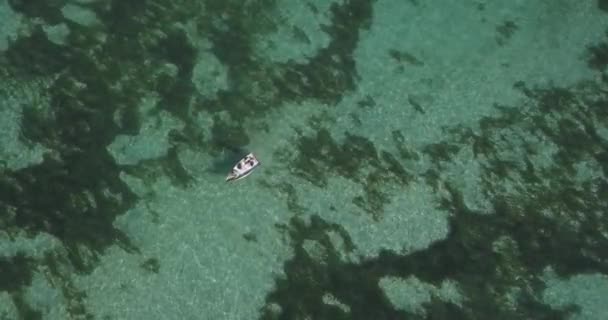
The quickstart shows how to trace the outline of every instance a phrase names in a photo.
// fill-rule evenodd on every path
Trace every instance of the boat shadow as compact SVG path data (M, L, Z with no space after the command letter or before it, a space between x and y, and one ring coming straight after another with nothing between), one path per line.
M219 157L213 160L208 170L211 173L221 175L227 175L231 171L235 164L248 154L249 152L242 148L225 148Z

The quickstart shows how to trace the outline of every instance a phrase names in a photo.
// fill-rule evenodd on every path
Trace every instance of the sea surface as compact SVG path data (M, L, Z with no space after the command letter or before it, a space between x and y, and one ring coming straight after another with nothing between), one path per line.
M251 0L0 0L0 320L187 320L192 319L327 320L608 319L608 40L608 0L537 0L311 0L307 1ZM233 182L224 181L235 162L251 151L262 163L248 178Z

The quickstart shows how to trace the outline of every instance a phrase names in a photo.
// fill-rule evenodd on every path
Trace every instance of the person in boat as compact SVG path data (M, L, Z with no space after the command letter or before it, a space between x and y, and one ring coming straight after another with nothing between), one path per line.
M259 164L258 160L251 153L239 161L233 168L233 169L226 179L228 181L237 180L243 177L248 176L253 169Z

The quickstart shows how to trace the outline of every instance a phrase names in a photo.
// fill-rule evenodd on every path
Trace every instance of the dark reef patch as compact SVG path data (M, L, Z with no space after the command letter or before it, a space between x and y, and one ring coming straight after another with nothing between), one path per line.
M268 0L248 4L246 8L239 1L210 2L206 9L208 13L207 17L199 20L198 28L207 32L212 43L211 51L226 68L229 88L218 92L217 97L210 99L197 96L196 110L205 110L211 113L222 111L228 112L231 119L237 123L242 123L244 119L261 115L267 110L276 106L278 101L269 76L271 70L260 61L255 61L252 48L255 34L265 32L275 27L256 18L265 15L267 11L272 11L275 5L273 0ZM211 143L216 144L216 140Z
M179 145L173 145L167 150L167 154L156 158L142 160L133 165L121 165L120 167L124 172L141 179L149 183L153 183L163 176L168 177L175 186L182 188L187 188L193 183L194 179L191 174L187 171L179 157Z
M49 267L50 277L57 282L69 304L68 313L74 317L91 318L83 303L86 293L76 290L67 272L89 273L96 267L98 258L109 246L118 245L130 252L139 252L127 236L114 227L113 221L136 203L137 197L119 177L122 171L145 173L147 165L159 165L176 185L187 186L192 179L180 161L178 151L183 145L201 147L201 136L193 122L195 111L190 106L209 111L226 110L231 121L241 124L244 118L259 115L287 100L317 99L324 102L337 102L346 91L354 89L356 76L352 56L360 29L365 27L371 16L371 1L351 1L332 7L332 23L325 28L332 38L330 45L305 64L270 65L254 61L250 47L256 32L266 32L275 27L257 19L257 14L273 8L274 0L249 4L245 11L241 1L207 2L204 11L193 1L149 1L134 3L113 0L102 5L94 3L86 6L95 12L101 23L90 28L67 22L70 32L64 46L49 42L40 24L35 27L31 35L17 39L3 55L10 74L25 77L50 77L54 79L47 92L51 101L47 111L34 105L24 106L21 137L24 143L40 143L51 150L41 163L19 170L3 170L0 176L0 204L7 217L3 223L10 237L24 232L30 237L43 232L51 234L62 242L66 252L48 252L43 260L21 265L17 260L6 261L7 265L23 267L25 276L40 264ZM138 166L119 166L105 148L120 134L138 134L141 124L138 106L142 97L151 90L157 92L162 99L152 112L167 110L186 124L184 130L171 133L172 146L166 157ZM200 15L197 22L198 31L207 34L212 43L212 50L228 68L230 88L218 94L218 98L208 101L196 96L191 79L197 52L184 29L173 23ZM250 143L243 129L214 114L211 142L214 149L236 149ZM33 3L11 0L9 4L17 12L53 25L66 21L60 10L68 2ZM22 317L37 318L23 302L20 291L29 283L24 282L11 290ZM172 64L178 69L176 74L158 72L158 66ZM405 174L392 162L389 167L398 174ZM385 162L392 159L384 155Z
M33 235L40 232L50 233L63 241L66 246L72 248L75 254L71 258L73 263L81 271L91 271L91 261L85 261L78 253L78 245L85 245L96 253L101 253L103 249L115 243L130 251L136 251L126 236L112 226L115 216L132 205L135 197L118 178L109 174L117 170L109 156L104 157L100 154L76 154L63 161L48 158L40 164L11 173L2 178L0 201L5 205L16 209L15 227L24 230Z
M213 142L212 147L220 150L229 149L227 150L241 148L249 144L249 138L241 124L237 122L227 121L218 116L214 116L211 130L212 140Z
M50 25L61 23L64 19L60 9L68 2L64 0L48 1L13 0L7 0L8 3L14 11L22 14L29 18L39 18Z
M324 28L331 38L330 44L304 63L289 62L282 64L272 64L254 59L252 46L254 34L272 31L276 26L264 23L258 20L251 20L256 16L264 16L263 12L256 14L259 10L269 11L274 5L273 1L258 5L245 11L240 4L236 6L229 2L211 5L207 8L212 15L219 17L226 17L214 25L202 24L201 29L210 30L213 47L213 52L228 69L228 80L231 88L219 92L217 99L198 99L197 109L212 112L227 111L233 121L240 123L244 118L261 116L271 109L290 101L297 102L311 99L330 104L338 102L345 93L354 89L357 76L352 54L356 47L359 31L367 26L371 18L371 0L352 0L340 5L334 4L331 8L332 23Z
M34 263L33 259L27 257L21 253L19 253L10 258L0 257L0 290L9 292L10 293L17 291L23 286L31 284L32 278L32 270L31 268Z
M123 170L153 178L160 166L176 185L187 187L192 178L179 160L179 147L201 146L202 137L194 121L197 110L212 113L211 150L237 150L250 142L242 123L246 118L261 116L284 103L313 100L333 106L356 88L357 74L353 57L360 31L370 26L373 1L357 0L344 1L331 7L331 24L322 27L332 40L306 63L289 62L282 64L256 60L252 49L254 37L276 28L260 18L276 1L249 2L244 9L242 1L209 1L203 11L196 1L112 1L92 5L102 22L99 30L72 26L66 47L51 43L38 25L29 36L17 39L4 54L2 67L21 77L49 76L56 79L49 88L50 108L43 113L34 105L25 106L21 136L24 142L39 142L51 150L41 163L20 170L0 170L0 224L9 237L29 237L46 232L61 241L65 250L48 252L39 261L20 254L0 260L0 290L7 291L24 320L43 317L25 302L24 288L31 284L33 272L43 271L62 293L71 318L95 318L85 309L86 292L78 290L72 279L74 273L86 274L95 268L99 255L115 244L134 254L139 250L113 224L115 219L135 204L137 197L118 176ZM278 279L265 301L281 306L280 320L310 317L317 319L423 319L418 315L395 310L377 284L382 276L415 277L437 286L444 280L456 281L465 299L461 306L435 298L423 305L428 317L463 319L564 319L577 311L575 306L553 311L539 300L544 286L539 276L550 267L560 276L597 272L608 274L605 232L608 185L604 177L579 178L577 165L590 162L608 174L608 142L595 128L608 122L608 100L605 84L584 84L576 88L530 88L521 82L517 86L529 99L526 104L514 107L496 106L500 116L483 118L477 131L460 127L446 133L445 140L414 151L401 132L396 129L392 136L400 157L378 149L364 137L349 133L338 143L324 127L324 118L313 119L311 127L319 132L298 139L298 156L293 163L295 174L320 187L326 186L328 171L363 185L363 194L354 198L353 202L378 220L389 197L381 188L387 182L403 187L415 178L402 164L403 160L419 160L422 153L432 159L431 168L421 176L436 189L446 193L436 205L451 214L449 236L426 249L406 254L384 251L378 257L356 264L342 261L341 255L356 250L345 229L313 215L309 224L296 217L288 225L278 226L294 244L294 257L285 263L285 278ZM166 110L185 122L185 129L171 131L171 147L167 156L131 167L117 165L106 149L118 134L138 134L142 117L137 108L141 96L153 90L163 98L153 111ZM228 69L228 88L209 100L197 96L190 79L198 52L185 31L172 23L202 12L204 16L196 21L197 31L210 36L212 51ZM444 175L443 166L464 148L471 148L482 165L482 184L491 204L485 213L469 207L464 196ZM54 24L64 20L59 9L66 1L34 2L12 0L8 2L16 12ZM607 64L605 42L588 47L588 66L603 71ZM541 167L533 158L541 146L520 137L526 135L557 146L547 165ZM306 210L298 201L296 189L287 183L268 186L285 194L289 210L298 214ZM308 255L303 242L316 241L327 254L322 261ZM153 273L159 272L160 261L150 257L140 267ZM499 141L518 151L519 161L503 156ZM347 312L322 300L327 292L351 309ZM501 187L519 176L521 184L515 192L507 192ZM177 68L176 74L158 74L157 67L170 63ZM336 248L327 233L337 233L345 248ZM370 96L357 104L368 109L378 107ZM397 51L392 59L402 62L417 62ZM515 29L506 22L502 34L508 38ZM512 294L519 307L514 310L505 302ZM262 319L275 319L275 314L263 310ZM598 0L598 8L606 10L606 1ZM244 234L245 240L255 242L255 235Z
M7 68L15 73L31 76L44 75L50 75L63 70L67 68L71 60L71 52L59 45L53 43L48 40L42 28L38 25L29 36L19 38L12 43L3 55L7 60Z
M168 36L159 42L156 53L160 55L158 60L165 60L177 66L178 72L175 79L163 79L156 88L161 95L162 99L160 106L164 108L186 123L191 122L189 104L194 92L194 86L191 80L194 67L197 55L197 50L189 41L184 31L178 29L176 30L171 30Z
M391 132L391 135L393 142L396 146L400 157L404 160L411 160L418 161L420 158L418 153L406 144L405 138L400 130L395 130Z
M415 57L414 55L408 52L394 49L390 49L388 53L391 58L396 62L400 64L403 64L415 66L424 66L424 62Z
M374 99L370 96L368 95L361 100L357 102L357 105L361 108L371 108L376 107L376 103Z
M330 35L332 40L329 45L321 50L305 64L289 63L281 68L286 71L281 78L277 78L273 84L279 88L279 94L283 100L291 100L314 99L331 105L339 102L344 94L355 89L358 76L356 71L355 64L352 54L356 48L359 38L359 31L368 27L371 22L372 12L372 0L350 0L341 5L334 4L331 8L332 16L332 22L330 26L325 27L324 31Z
M205 23L204 28L210 30L211 40L213 44L212 53L224 64L230 68L231 78L239 78L237 73L239 69L247 69L251 68L253 63L252 40L250 37L257 29L256 24L249 15L255 16L263 10L273 9L274 5L274 1L263 1L255 7L249 7L250 12L242 9L237 2L230 1L212 2L206 8L211 14L222 18L217 23L206 25L210 22L200 22Z
M94 317L85 307L84 299L86 298L86 292L77 288L72 279L72 272L74 271L66 257L59 253L55 252L47 252L41 262L48 270L45 275L54 281L55 287L60 290L66 302L66 308L70 317L84 319L93 319Z
M335 141L328 130L322 128L313 136L301 136L298 140L296 146L299 154L293 163L294 173L319 187L325 187L327 183L327 177L333 173L363 185L363 194L354 197L353 203L371 215L376 220L381 219L383 208L390 201L390 197L382 190L382 186L391 183L403 186L407 185L413 177L392 154L386 151L378 151L371 141L361 136L346 133L344 140L339 143Z
M423 148L423 152L430 156L432 160L436 164L449 161L454 155L460 151L460 146L455 144L451 144L447 142L440 142L438 143L434 143L428 145Z
M607 29L605 39L604 41L596 44L590 45L587 48L587 65L591 68L599 71L603 71L608 65L608 31Z
M608 12L608 0L597 0L597 3L598 9L602 10L600 11Z
M496 39L497 43L501 46L503 46L511 39L513 35L519 28L515 22L509 20L507 20L496 26L496 34L497 32Z
M580 311L580 306L568 305L554 310L541 300L546 287L542 278L547 270L552 270L561 278L590 273L608 274L608 241L603 235L608 229L605 217L608 207L605 199L608 185L605 177L585 170L608 170L608 140L598 132L598 126L607 126L608 91L604 83L584 82L572 87L529 88L523 82L516 85L528 99L519 106L495 105L498 115L481 119L477 130L461 127L448 129L444 140L421 149L432 161L431 168L422 175L431 186L446 193L437 204L440 209L449 212L449 233L447 238L433 243L429 248L408 254L384 251L376 258L370 258L359 264L349 264L336 257L332 252L341 252L330 242L322 242L327 258L319 261L309 257L301 245L305 239L323 239L326 228L323 221L316 216L309 226L297 221L285 228L296 245L296 254L284 267L288 278L277 280L277 288L267 296L268 305L277 304L284 310L277 319L308 315L320 319L342 318L363 319L391 315L395 318L421 319L448 314L450 319L567 319ZM429 303L421 304L426 316L395 311L386 300L371 298L367 294L380 295L378 280L386 276L405 278L413 276L437 287L447 280L455 282L463 298L460 306L433 297ZM307 171L301 177L324 181L316 176L329 169L321 165L336 166L333 171L355 173L360 170L357 164L349 161L348 149L336 144L322 128L316 136L299 138L301 158L294 161ZM456 153L465 148L470 148L481 165L481 190L491 205L483 209L471 209L463 193L444 173L443 163L454 161ZM367 310L354 309L347 315L324 304L321 297L328 292L350 307L368 298L372 301ZM408 149L401 133L395 130L393 139L405 159L417 158L417 152ZM364 143L355 150L367 150L371 156L360 163L376 163L380 161L374 148ZM555 148L550 158L539 162L538 157L544 148ZM592 165L589 169L581 169L581 165ZM307 292L306 296L298 296L296 292ZM261 319L272 319L266 313ZM359 279L355 283L344 279Z
M140 264L140 267L148 272L150 272L158 274L160 269L160 263L158 259L156 258L149 258Z
M327 232L334 232L338 234L346 246L346 253L354 249L351 241L346 232L338 225L328 223L320 218L313 215L309 223L305 223L297 218L293 218L288 226L280 226L287 233L292 240L295 251L295 256L285 264L287 278L276 281L276 289L266 297L267 303L275 303L280 305L282 311L278 317L271 312L268 308L264 310L260 319L296 319L308 317L315 319L403 319L405 314L394 310L377 286L377 278L365 270L353 265L344 264L340 258L340 252L334 248ZM308 254L304 246L304 241L315 241L321 245L325 251L326 257L323 262L316 260ZM346 312L337 306L324 303L322 297L329 292L339 301L348 307L351 312Z
M14 264L24 268L23 272L31 272L41 265L49 269L49 279L60 288L67 303L69 316L92 318L84 306L85 293L76 289L69 274L91 272L97 264L99 256L110 246L117 245L132 253L139 252L126 235L114 226L115 219L135 204L137 197L120 178L121 169L106 149L118 134L133 134L139 132L140 116L137 107L144 92L152 88L153 83L146 81L155 66L147 67L141 61L158 42L155 38L143 40L143 30L152 31L142 24L139 32L109 34L103 42L99 36L107 25L118 29L121 24L117 17L105 15L104 9L97 9L102 24L93 28L71 26L66 46L52 44L38 25L30 36L17 39L4 54L6 66L12 75L19 77L48 77L54 79L45 93L50 99L48 109L43 110L37 105L25 105L20 138L27 143L41 143L50 150L41 163L17 170L3 170L0 175L0 208L9 214L6 229L10 237L34 236L40 233L49 233L63 243L65 251L47 252L44 259L26 265ZM182 38L177 33L174 47L164 43L167 48L158 59L178 59L178 67L191 68L192 60L183 60L174 52L184 50ZM50 13L49 4L35 4L13 1L13 9L30 17ZM168 170L181 182L188 178L176 163L175 152L170 152ZM23 305L24 300L15 301L22 318L31 318ZM121 6L146 15L153 13L136 6ZM21 297L25 283L11 293L14 299ZM135 14L121 16L132 21L139 21ZM119 1L114 1L107 7L113 10ZM140 39L133 38L133 34L142 35ZM184 70L183 76L188 78L188 70Z

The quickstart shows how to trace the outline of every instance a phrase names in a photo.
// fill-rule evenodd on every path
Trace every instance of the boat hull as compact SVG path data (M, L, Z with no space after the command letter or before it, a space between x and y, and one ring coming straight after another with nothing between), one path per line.
M251 153L250 153L239 161L233 168L231 172L227 176L225 180L228 182L233 181L237 181L245 178L249 176L260 164L256 157Z

